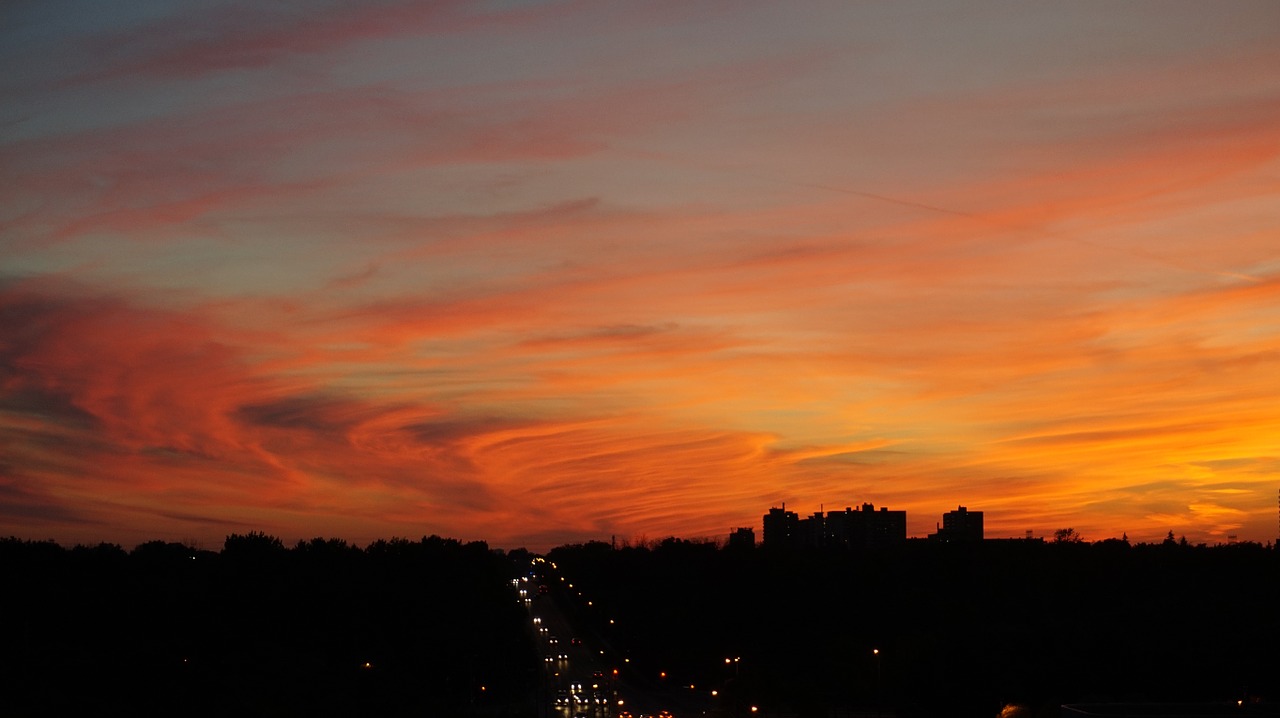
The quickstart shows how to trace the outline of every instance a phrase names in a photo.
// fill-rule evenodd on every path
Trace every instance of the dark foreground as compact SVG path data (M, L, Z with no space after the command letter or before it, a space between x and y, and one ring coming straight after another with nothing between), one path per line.
M1062 704L1210 704L1266 713L1280 695L1280 552L1257 544L1208 547L1167 544L1132 546L1122 541L1050 543L1022 541L943 544L920 541L872 552L802 550L726 549L669 539L652 548L613 550L606 544L562 547L548 554L569 584L579 622L593 627L609 644L625 648L632 673L652 681L715 690L722 706L757 706L776 715L825 716L890 712L902 716L1057 715Z
M464 544L434 537L416 541L378 542L363 550L335 541L315 541L287 550L269 536L230 537L222 553L198 552L177 544L149 543L128 554L113 546L63 550L49 543L0 542L5 631L0 669L5 687L0 714L24 716L126 715L213 716L446 716L528 714L534 649L523 608L509 583L515 572L512 560L480 543Z
M1275 714L1280 678L1280 552L1254 544L1208 548L1195 546L1017 542L946 545L919 542L867 553L722 548L672 539L647 547L616 550L598 543L554 549L543 564L529 555L438 538L380 541L363 550L332 539L286 548L271 536L232 536L217 554L155 541L128 553L115 546L63 549L51 543L0 539L0 583L5 627L0 662L4 715L487 716L568 716L554 701L576 675L606 675L611 694L716 715L814 716L1057 716L1062 706L1206 705L1242 716ZM550 646L531 619L554 608L567 651L569 669L547 663ZM591 715L617 716L625 707L593 708Z

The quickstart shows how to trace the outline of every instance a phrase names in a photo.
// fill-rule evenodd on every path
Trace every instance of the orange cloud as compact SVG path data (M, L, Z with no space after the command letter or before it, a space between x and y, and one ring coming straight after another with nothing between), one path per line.
M198 536L210 542L239 527L358 540L434 532L536 546L602 536L720 535L783 501L801 512L868 501L910 511L910 532L923 535L957 502L985 511L992 536L1074 527L1090 538L1272 536L1276 415L1267 399L1280 390L1274 178L1280 123L1274 51L1258 38L1259 21L1215 16L1227 38L1187 47L1178 23L1150 31L1177 44L1133 47L1120 28L1083 51L1052 22L1035 28L1058 51L1014 64L1004 38L961 44L948 32L884 41L904 18L832 7L819 33L765 5L726 15L686 6L607 10L571 3L504 9L466 2L423 7L395 2L313 9L296 16L249 6L68 29L66 62L25 73L1 90L10 107L0 151L0 243L6 258L0 293L0 508L20 530L85 541ZM5 43L16 56L50 57L53 28Z

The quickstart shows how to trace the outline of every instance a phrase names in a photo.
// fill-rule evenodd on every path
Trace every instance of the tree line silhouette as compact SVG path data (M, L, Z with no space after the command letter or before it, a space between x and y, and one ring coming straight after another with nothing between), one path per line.
M148 542L129 552L111 543L65 549L52 542L0 539L0 581L6 627L0 667L6 686L3 712L13 715L214 715L281 716L514 715L527 713L535 648L510 579L529 564L527 553L492 551L486 545L439 538L379 540L363 549L337 539L312 539L287 549L278 538L257 532L227 537L222 552L200 551L179 543Z
M1211 701L1265 711L1280 698L1280 550L1254 543L1207 547L1174 540L1133 545L1121 538L1089 543L1066 530L1053 541L990 541L962 544L915 541L877 551L747 548L670 538L617 549L601 542L560 546L547 554L559 574L540 577L575 624L630 660L622 670L639 685L717 687L725 709L760 704L791 715L821 717L879 710L902 716L948 715L992 718L1011 705L1024 714L1055 715L1062 702ZM0 672L5 678L4 712L16 715L537 716L535 682L539 667L530 623L511 581L528 572L533 554L442 538L380 540L361 548L338 539L311 539L287 548L277 537L256 533L229 535L218 553L156 540L127 551L113 544L64 548L50 541L0 540L0 605L6 622ZM559 591L565 576L584 594Z

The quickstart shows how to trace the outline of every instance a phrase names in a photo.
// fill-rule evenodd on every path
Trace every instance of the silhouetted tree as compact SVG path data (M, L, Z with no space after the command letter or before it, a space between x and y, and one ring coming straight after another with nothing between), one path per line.
M173 564L191 560L191 556L195 555L194 550L184 544L155 540L142 543L135 547L130 555L134 560L162 564Z
M72 549L72 553L104 561L116 561L124 558L128 555L120 545L103 542L95 546L91 546L77 545Z
M260 532L252 531L247 534L230 534L224 539L223 555L231 557L272 555L284 551L283 543L279 538Z
M1072 528L1064 528L1055 530L1053 543L1082 543L1084 540L1082 536Z
M296 554L318 560L342 560L361 553L360 549L341 539L326 539L318 537L308 540L299 540L292 550Z
M221 555L199 551L180 543L149 540L128 553L111 544L65 550L55 543L0 538L0 609L8 619L0 659L5 715L91 715L291 716L410 715L476 716L468 687L486 685L485 717L525 715L536 656L525 610L513 597L511 561L482 542L463 543L439 537L381 542L382 553L373 556L343 540L315 538L287 550L278 538L259 532L228 535Z

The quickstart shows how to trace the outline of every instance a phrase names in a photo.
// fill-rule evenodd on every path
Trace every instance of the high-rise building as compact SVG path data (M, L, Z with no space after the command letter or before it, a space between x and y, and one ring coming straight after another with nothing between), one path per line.
M754 530L749 527L735 528L729 536L728 545L731 548L741 548L750 549L755 547L755 537Z
M797 538L799 522L798 516L794 512L786 511L784 503L782 508L770 508L768 513L763 516L763 545L777 547L794 545Z
M804 519L800 519L797 524L797 528L794 538L795 544L811 548L818 548L826 545L826 522L823 513L819 511Z
M857 512L848 508L841 514L846 522L847 545L853 548L875 548L906 542L906 511L892 511L883 506L877 510L871 503L864 503Z
M810 548L828 547L861 549L881 547L906 542L906 511L889 511L885 506L877 510L871 503L865 503L857 510L847 506L843 511L815 512L812 516L802 519L794 512L772 507L764 517L764 545L769 546L802 546Z
M936 533L930 535L929 539L944 542L959 542L982 541L984 537L983 512L979 511L970 511L964 506L959 506L957 510L948 512L943 515L943 520Z

